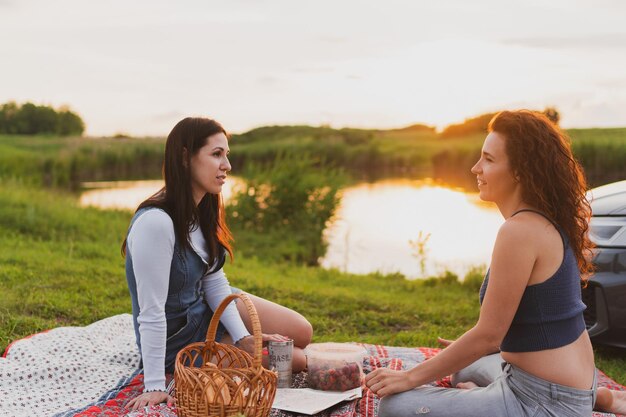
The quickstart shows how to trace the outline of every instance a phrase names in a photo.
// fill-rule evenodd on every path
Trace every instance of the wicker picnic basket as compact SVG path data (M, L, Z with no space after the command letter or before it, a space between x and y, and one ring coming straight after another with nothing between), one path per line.
M248 417L264 417L269 416L276 391L277 381L277 374L262 367L262 338L260 322L253 304L245 294L232 294L225 298L215 312L208 328L205 342L192 343L181 350L177 355L175 363L175 393L177 410L180 417L205 417L209 416L228 417L242 414ZM254 358L244 351L233 346L216 342L215 338L220 316L231 301L238 298L245 304L252 323L254 342Z

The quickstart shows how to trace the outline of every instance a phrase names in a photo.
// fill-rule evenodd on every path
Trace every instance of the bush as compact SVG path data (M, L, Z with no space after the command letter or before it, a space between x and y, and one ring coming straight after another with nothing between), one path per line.
M463 123L448 125L441 133L441 137L445 138L458 136L462 136L475 133L486 133L489 121L498 113L487 113L475 117L466 119Z
M454 273L446 269L443 274L439 276L435 276L427 278L422 281L424 286L431 287L447 286L458 285L459 283L458 276Z
M456 137L476 133L486 133L489 122L498 112L493 113L487 113L471 118L465 119L464 123L448 125L441 133L441 137L447 138L448 137ZM548 107L540 112L547 116L553 123L558 124L560 119L560 115L558 111L555 107Z
M474 266L466 273L462 282L462 285L469 288L473 291L478 292L482 284L484 277L486 273L486 268L484 264L479 266Z
M229 220L239 241L247 241L243 246L243 253L276 260L281 259L315 266L327 247L323 239L323 232L338 206L339 200L337 193L344 180L344 176L337 170L307 155L295 155L284 153L278 155L272 164L250 164L246 167L244 175L248 179L246 185L233 196L228 208Z

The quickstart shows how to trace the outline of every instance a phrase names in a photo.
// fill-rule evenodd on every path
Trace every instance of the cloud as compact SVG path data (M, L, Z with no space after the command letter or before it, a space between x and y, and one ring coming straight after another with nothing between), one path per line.
M153 121L157 122L174 120L175 119L179 119L185 116L185 113L182 112L178 110L172 110L170 111L164 112L151 115L150 120Z
M337 36L321 36L317 37L317 41L318 40L325 43L339 44L348 42L348 38L347 37Z
M281 84L282 80L276 77L269 75L264 75L257 78L257 83L262 85L271 86Z
M583 36L555 37L541 37L513 38L504 40L503 44L524 46L534 48L558 49L583 48L616 48L623 49L626 44L626 33L608 33L604 34L594 34Z
M296 73L307 74L331 73L334 71L334 68L329 66L328 67L318 66L313 66L309 67L299 67L293 68L292 72Z

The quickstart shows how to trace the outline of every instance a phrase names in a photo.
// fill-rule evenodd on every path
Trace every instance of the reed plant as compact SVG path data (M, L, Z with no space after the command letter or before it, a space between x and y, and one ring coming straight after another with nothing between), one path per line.
M34 185L75 190L79 188L82 182L93 181L156 178L160 177L164 144L163 139L129 139L65 137L45 136L6 136L0 136L0 177L16 179Z

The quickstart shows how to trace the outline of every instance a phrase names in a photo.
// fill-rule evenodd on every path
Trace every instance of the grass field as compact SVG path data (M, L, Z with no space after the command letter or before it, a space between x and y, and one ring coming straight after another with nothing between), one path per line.
M4 349L11 341L42 330L64 325L84 325L115 314L130 312L131 308L119 250L131 213L78 207L75 196L58 190L52 191L29 187L17 181L0 179L0 293L0 351ZM237 253L234 264L225 266L232 284L300 311L311 321L315 329L315 341L356 341L404 346L436 346L436 337L456 338L474 324L478 313L476 278L463 285L452 279L437 279L416 282L408 281L397 275L384 276L376 274L360 276L284 263L266 262ZM596 354L597 365L622 384L626 384L626 359L623 350L597 347Z

